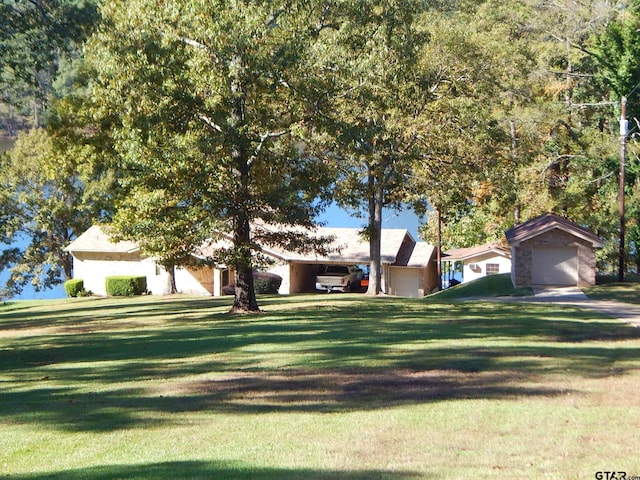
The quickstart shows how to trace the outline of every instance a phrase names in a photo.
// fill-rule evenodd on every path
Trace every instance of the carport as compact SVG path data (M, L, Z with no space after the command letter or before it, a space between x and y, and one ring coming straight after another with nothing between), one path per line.
M279 293L284 294L306 293L315 291L315 275L320 265L368 265L370 261L369 242L360 235L360 229L320 227L312 233L317 236L334 238L330 246L332 251L326 255L308 254L300 254L283 250L263 249L264 253L277 259L278 263L267 271L280 275L283 279ZM411 297L422 296L432 291L437 279L434 247L423 242L416 242L406 229L383 229L381 240L382 290L388 294Z

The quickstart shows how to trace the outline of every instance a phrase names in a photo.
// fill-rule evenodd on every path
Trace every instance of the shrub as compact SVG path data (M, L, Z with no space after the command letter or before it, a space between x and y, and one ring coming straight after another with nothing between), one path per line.
M267 272L254 272L254 286L256 294L277 294L283 279L279 275Z
M106 294L112 296L126 296L141 295L145 293L147 289L147 285L146 276L110 276L105 279Z
M267 272L257 272L253 271L255 294L277 294L283 279L279 275ZM222 287L222 295L235 295L235 284L227 284Z
M84 284L82 279L69 279L64 284L64 288L66 293L68 297L73 297L84 296Z

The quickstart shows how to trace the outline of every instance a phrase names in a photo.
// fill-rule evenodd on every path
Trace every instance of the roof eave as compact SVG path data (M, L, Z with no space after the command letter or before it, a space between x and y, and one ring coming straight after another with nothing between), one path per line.
M519 246L521 243L548 232L554 229L558 229L576 237L580 238L591 243L594 248L602 248L605 244L598 238L580 230L567 227L559 223L553 223L545 227L521 238L518 238L518 234L514 235L515 238L509 242L511 246Z

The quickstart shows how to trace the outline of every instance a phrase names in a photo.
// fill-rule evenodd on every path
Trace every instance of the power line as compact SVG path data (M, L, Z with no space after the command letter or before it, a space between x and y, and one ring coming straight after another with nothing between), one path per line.
M635 91L637 89L640 87L640 82L638 82L633 88L625 97L628 97L632 95Z

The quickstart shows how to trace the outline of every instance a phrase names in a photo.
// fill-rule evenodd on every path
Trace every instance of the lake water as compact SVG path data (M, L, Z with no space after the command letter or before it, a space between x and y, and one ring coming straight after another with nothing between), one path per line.
M67 297L62 284L46 291L37 292L29 285L25 287L25 288L22 294L12 298L21 300L40 299L54 299ZM0 154L10 149L13 145L15 141L15 138L3 137L0 136ZM28 242L27 240L21 240L10 245L0 244L0 250L13 247L24 248ZM10 275L7 271L0 271L0 287L2 287Z
M35 290L32 286L27 285L24 289L21 295L13 297L13 299L18 300L49 299L53 299L66 298L66 293L62 284L51 289L43 291L37 292ZM0 244L0 250L3 250L7 248L14 247L24 248L28 242L27 240L21 240L10 245ZM0 274L0 287L3 287L9 276L9 271L2 271Z

